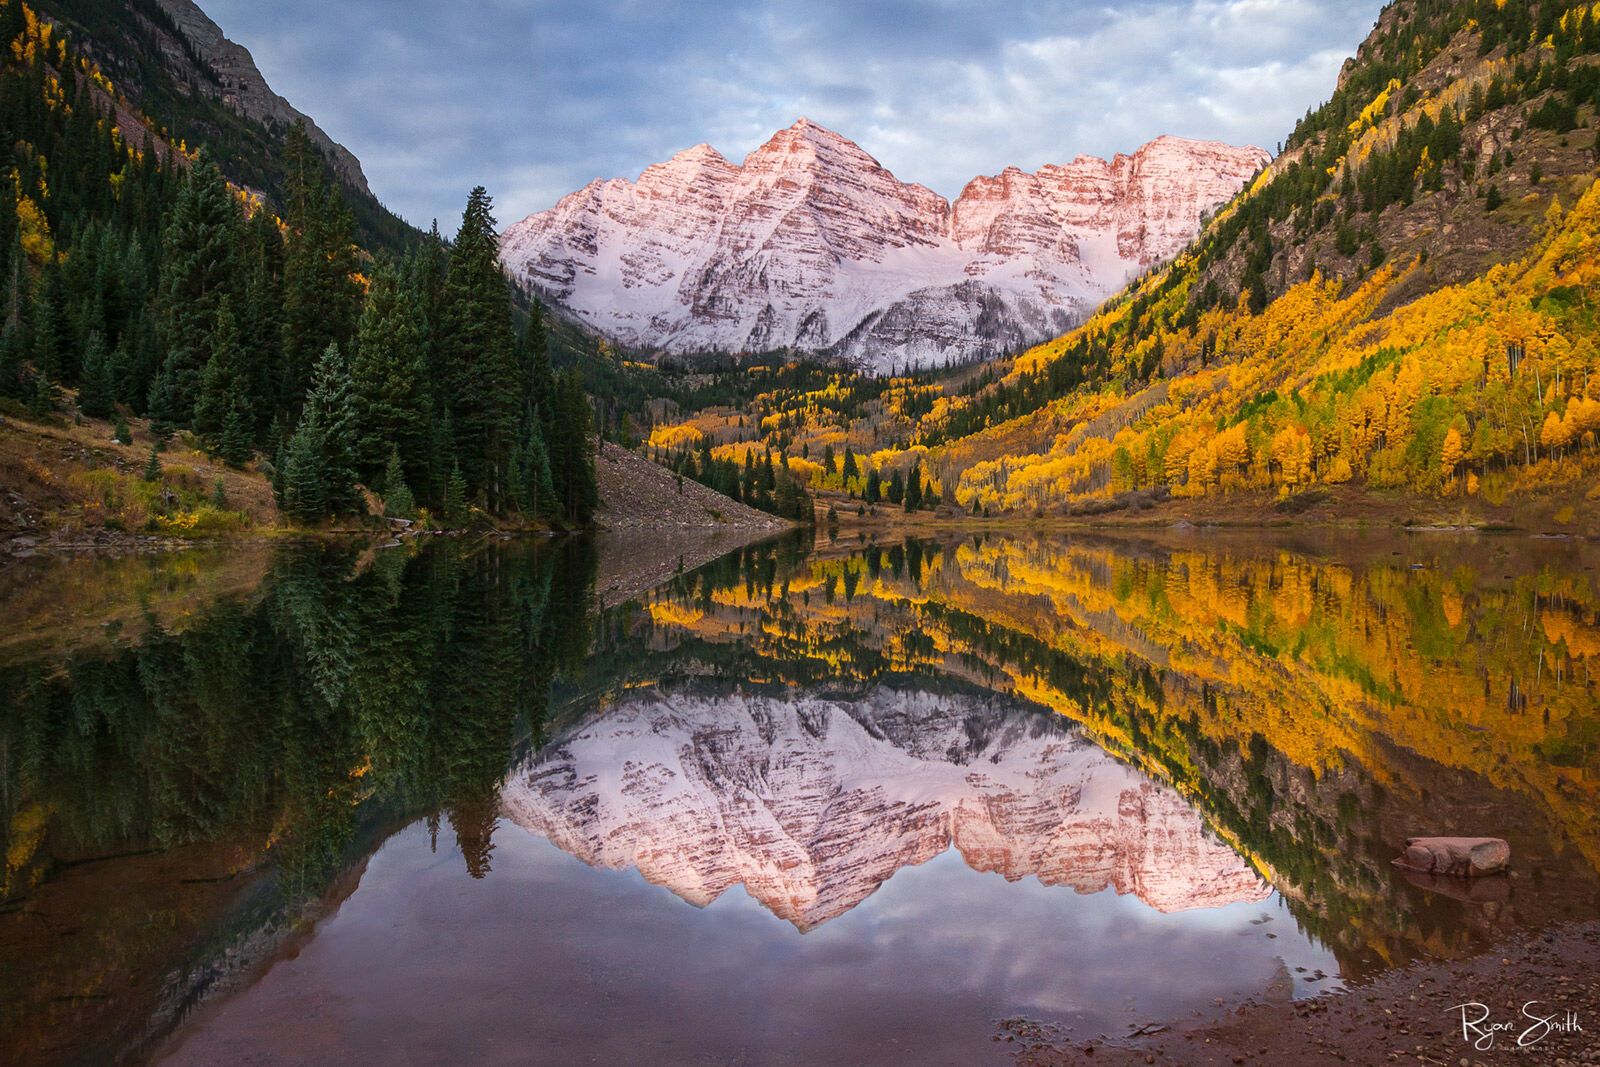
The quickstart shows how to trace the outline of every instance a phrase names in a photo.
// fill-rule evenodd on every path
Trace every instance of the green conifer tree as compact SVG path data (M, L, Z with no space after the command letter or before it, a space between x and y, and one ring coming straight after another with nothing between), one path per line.
M465 525L468 516L467 495L467 484L458 463L452 467L447 484L443 510L443 518L446 525L453 528L459 528Z
M89 335L82 362L78 400L78 407L85 416L98 419L109 418L113 412L114 401L111 377L110 363L103 337L97 330Z
M904 508L908 513L921 509L923 502L922 475L919 459L913 463L910 475L906 481L904 497Z
M498 239L490 195L479 186L469 196L444 280L439 310L438 339L442 359L449 372L449 398L455 437L455 452L470 492L482 496L491 510L500 510L507 500L511 460L517 443L516 424L519 395L513 349L510 294L498 255Z
M366 305L359 322L357 343L350 370L356 419L355 459L359 475L373 485L385 473L387 460L397 449L404 456L421 456L426 452L428 411L432 403L424 384L427 332L417 294L386 264L374 272Z
M227 414L219 443L218 455L227 464L237 468L242 467L250 461L253 452L248 425L248 418L242 409L234 409Z
M348 368L337 344L330 343L315 370L302 421L313 421L320 453L318 478L320 485L324 511L339 515L360 513L364 508L364 502L356 487L357 479L353 449L356 429L356 413Z
M399 517L409 517L415 508L414 497L405 480L404 470L398 449L392 447L382 480L385 515Z
M217 442L223 433L229 417L237 412L243 416L249 409L249 378L236 321L229 298L225 295L219 300L211 341L211 353L201 374L198 395L191 424L194 430L210 441Z
M325 447L327 435L322 426L318 412L309 409L302 417L286 447L282 465L282 509L293 519L304 522L318 521L330 511L325 473Z
M151 417L170 427L186 425L192 417L199 394L201 373L212 354L212 336L217 324L219 304L235 287L234 232L240 221L238 209L219 171L204 154L185 180L163 235L158 298L158 330L166 355L151 391Z

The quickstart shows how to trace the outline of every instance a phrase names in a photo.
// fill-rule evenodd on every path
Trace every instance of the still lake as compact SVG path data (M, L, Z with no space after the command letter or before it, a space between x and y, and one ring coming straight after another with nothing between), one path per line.
M0 1060L47 1062L1002 1062L1039 1027L1067 1041L1215 1014L1240 1001L1317 996L1424 956L1465 956L1511 933L1600 915L1600 602L1595 549L1573 541L1441 533L1187 531L1133 535L970 533L877 542L786 536L677 573L623 604L596 596L596 571L618 568L604 539L385 548L288 547L91 561L27 560L0 571L0 852ZM1503 835L1514 850L1511 875L1467 884L1408 878L1389 863L1411 834Z

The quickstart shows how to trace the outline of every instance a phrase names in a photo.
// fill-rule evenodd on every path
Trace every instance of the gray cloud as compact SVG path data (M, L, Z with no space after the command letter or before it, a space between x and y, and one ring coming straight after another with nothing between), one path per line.
M398 213L425 227L435 216L451 232L468 190L481 182L495 195L502 224L516 220L596 178L628 177L686 147L706 140L735 161L803 114L858 142L904 180L921 182L952 198L969 178L1014 164L1030 169L1085 153L1109 157L1163 133L1275 147L1305 110L1328 97L1341 62L1365 36L1383 0L1147 0L1113 6L1076 0L823 0L802 4L763 0L740 3L627 0L593 4L551 0L273 0L201 0L226 33L251 49L271 84L360 157L376 194Z

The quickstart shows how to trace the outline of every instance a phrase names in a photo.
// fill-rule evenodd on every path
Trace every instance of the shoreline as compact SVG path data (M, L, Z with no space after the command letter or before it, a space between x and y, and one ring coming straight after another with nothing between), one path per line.
M1600 1064L1600 921L1587 921L1516 935L1483 953L1454 960L1428 959L1385 973L1371 981L1310 999L1265 1003L1246 1001L1201 1017L1147 1023L1128 1036L1065 1041L1057 1028L1024 1020L1005 1020L996 1028L995 1042L1022 1043L1013 1057L1019 1065L1178 1063L1203 1067L1251 1062L1304 1063L1326 1059L1365 1063L1499 1064L1504 1063Z
M497 526L444 529L401 529L391 525L323 529L299 527L260 527L240 532L210 532L194 538L171 533L134 533L101 526L73 530L28 528L0 530L0 567L21 559L59 557L102 558L206 548L253 547L276 544L373 540L391 547L410 539L442 537L478 537L501 540L574 536L735 536L743 543L806 528L803 524L746 525L735 521L714 525L638 522L567 530L544 527L510 528ZM1430 522L1380 524L1323 519L1185 517L1114 521L1097 521L1059 517L1034 518L1017 516L975 517L902 516L897 514L842 521L834 528L826 522L810 527L836 541L856 534L875 538L980 533L1051 535L1073 533L1148 535L1166 533L1276 534L1319 531L1361 534L1445 534L1463 537L1499 537L1600 544L1600 534L1579 530L1547 531L1500 523L1458 524Z

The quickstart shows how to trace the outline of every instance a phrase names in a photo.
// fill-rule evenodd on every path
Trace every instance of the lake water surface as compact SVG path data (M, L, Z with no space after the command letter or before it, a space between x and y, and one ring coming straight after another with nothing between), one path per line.
M0 765L5 864L0 920L0 1023L14 1061L331 1062L1006 1062L1025 1019L1068 1041L1217 1013L1240 1000L1314 996L1423 956L1467 955L1510 933L1600 914L1600 678L1594 551L1570 542L1432 534L1232 535L1188 530L1144 536L969 534L877 544L788 538L741 550L617 607L597 608L595 542L261 551L42 564L0 576ZM1461 884L1412 882L1390 865L1406 835L1499 834L1513 844L1511 877Z

